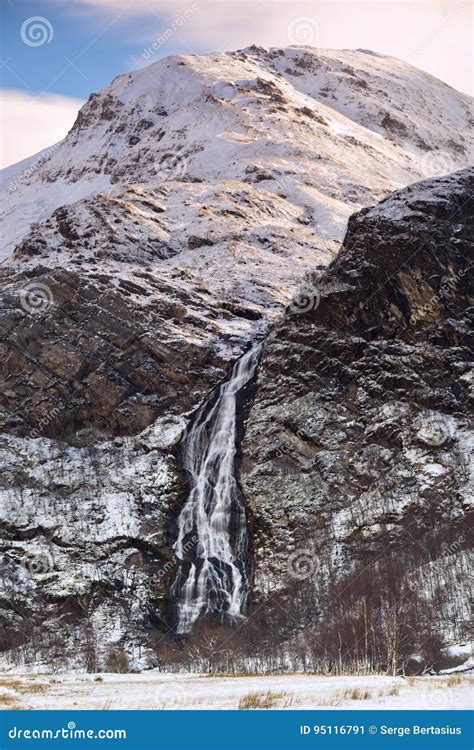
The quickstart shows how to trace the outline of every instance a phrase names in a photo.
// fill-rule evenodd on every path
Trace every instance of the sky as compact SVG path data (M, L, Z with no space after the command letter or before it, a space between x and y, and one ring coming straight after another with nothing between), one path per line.
M473 93L472 52L473 4L468 0L444 0L440 2L425 0L391 1L331 0L327 2L291 0L120 0L1 0L0 71L0 168L14 163L51 145L63 137L72 125L81 105L91 93L104 87L118 74L144 66L170 54L188 54L237 49L255 43L266 47L299 44L331 48L364 48L395 56L427 71L461 91Z

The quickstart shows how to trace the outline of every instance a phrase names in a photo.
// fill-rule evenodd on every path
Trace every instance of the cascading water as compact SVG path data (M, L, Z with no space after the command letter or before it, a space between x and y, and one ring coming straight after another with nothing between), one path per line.
M184 466L190 479L190 491L179 517L179 534L173 549L181 563L179 573L172 590L178 598L177 633L182 634L188 632L199 615L208 612L216 612L234 619L241 616L245 608L248 588L245 560L248 545L245 511L240 491L234 474L235 468L238 393L249 383L255 373L261 346L257 345L240 358L234 366L229 380L221 385L199 409L187 435L184 447Z

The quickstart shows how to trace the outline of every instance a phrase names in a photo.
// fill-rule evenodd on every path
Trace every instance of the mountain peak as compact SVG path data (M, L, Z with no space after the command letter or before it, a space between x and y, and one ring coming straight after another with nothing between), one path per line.
M155 185L173 182L215 182L221 179L248 181L248 170L258 166L267 190L295 196L295 189L306 196L303 201L309 207L322 204L313 191L323 193L323 211L327 212L327 200L340 200L353 209L384 196L384 191L400 187L415 179L465 166L473 149L469 137L470 99L406 63L368 51L332 50L302 46L267 49L253 45L235 52L171 56L115 78L109 86L89 97L67 137L37 162L5 184L0 212L7 255L25 235L31 223L46 219L56 207L100 192L109 187L131 183ZM36 201L39 187L43 201ZM328 184L328 168L332 174Z

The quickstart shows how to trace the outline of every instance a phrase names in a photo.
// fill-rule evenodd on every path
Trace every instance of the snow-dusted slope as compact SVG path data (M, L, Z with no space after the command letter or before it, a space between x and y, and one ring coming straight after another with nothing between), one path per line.
M400 145L417 156L424 155L422 167L427 177L435 170L439 174L453 171L472 157L472 140L473 112L471 99L432 76L398 59L367 50L320 50L316 56L313 49L300 47L286 50L283 56L279 50L272 53L276 68L296 89L333 108L352 120Z
M0 300L3 336L0 341L0 447L4 473L5 595L0 590L0 624L12 649L24 641L32 642L18 658L34 662L39 641L42 658L91 667L97 643L98 662L104 664L109 646L150 646L149 625L164 632L170 623L170 587L176 576L176 561L170 551L185 480L177 446L191 413L228 374L232 361L280 315L307 271L326 265L337 250L350 213L435 169L438 155L457 166L464 163L468 129L467 98L405 64L362 52L325 52L300 48L265 51L255 47L235 53L170 58L118 79L88 100L69 135L57 146L5 173L1 213L4 262L0 270ZM305 361L305 351L285 352L282 373ZM282 526L281 498L276 492L271 505ZM148 652L140 663L152 663L154 656Z
M3 256L23 242L6 264L22 272L37 266L74 268L89 277L99 271L114 284L142 283L143 266L150 275L150 294L139 296L138 303L147 308L167 299L186 297L194 320L176 333L236 357L238 349L222 348L221 341L234 337L233 346L245 343L287 304L307 270L327 264L344 232L349 214L440 167L464 164L467 157L468 98L428 75L394 59L362 52L328 51L297 47L269 50L253 47L238 52L167 58L139 71L119 76L105 90L89 97L67 138L32 161L19 173L14 168L5 174L0 212ZM251 308L250 315L231 316L219 310L221 303Z
M152 184L192 182L218 185L222 179L254 184L254 193L284 193L293 219L304 209L310 222L335 237L349 212L380 197L386 192L446 166L445 172L465 165L469 154L469 99L441 82L401 61L361 51L326 51L297 47L269 50L253 47L233 53L167 58L138 71L117 77L103 92L91 95L66 139L12 178L3 190L1 215L4 256L26 234L31 223L45 219L57 207L109 189L109 185L134 182ZM191 200L205 211L209 204L197 189ZM181 219L187 223L193 218L183 202ZM239 186L231 182L231 191L237 191Z

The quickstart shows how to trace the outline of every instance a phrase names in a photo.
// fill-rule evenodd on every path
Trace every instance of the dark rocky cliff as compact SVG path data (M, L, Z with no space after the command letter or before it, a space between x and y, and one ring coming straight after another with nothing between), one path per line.
M440 179L418 183L394 193L378 205L353 215L340 253L319 280L313 279L266 341L259 370L257 394L248 419L240 478L251 517L254 552L254 605L276 602L286 610L286 626L298 632L302 625L295 599L295 585L315 600L306 625L328 618L328 588L343 580L354 589L356 578L371 573L358 593L359 602L378 579L383 590L383 570L395 569L407 585L412 581L439 636L463 639L468 618L466 551L469 544L469 512L471 506L469 406L472 389L470 346L472 231L474 170L465 170Z
M253 558L252 603L248 625L225 635L226 653L250 655L281 650L276 660L264 662L275 668L301 666L360 668L359 640L365 643L365 666L396 668L399 656L465 639L468 613L465 588L469 539L469 399L470 395L469 340L472 195L473 170L418 183L351 217L341 252L321 278L312 277L265 342L253 400L247 414L238 473L248 512ZM11 384L15 362L21 373L6 396L23 404L16 422L6 415L0 443L7 522L3 528L2 646L14 659L91 669L103 668L111 648L125 650L137 668L176 657L169 590L177 569L171 548L175 522L184 490L178 443L186 423L183 416L223 375L223 361L197 360L194 346L179 350L177 365L161 377L161 343L143 336L150 324L132 300L114 294L106 324L89 344L86 320L100 320L99 311L110 307L100 279L88 279L77 296L74 272L48 270L48 284L62 302L61 315L39 317L26 326L20 312L17 344L3 362L3 372ZM148 424L169 402L180 371L186 375L177 412L167 414L137 435L121 436L120 408L114 402L115 389L126 381L133 420L133 433ZM79 362L72 407L52 413L69 374L60 370L63 347L68 364L74 352L90 364L90 375ZM34 382L42 375L52 378L44 409L55 417L37 431L43 405L34 401ZM368 623L394 646L382 655L375 639L369 660ZM57 337L64 343L48 365L48 343ZM27 376L26 357L37 352L37 368ZM417 639L400 632L400 623L409 621ZM352 654L350 664L342 664L341 648ZM336 656L326 644L340 638ZM136 362L132 375L120 361ZM178 655L185 662L187 653L179 643ZM71 300L60 296L70 286ZM70 342L63 327L69 319ZM163 393L154 386L161 378Z

